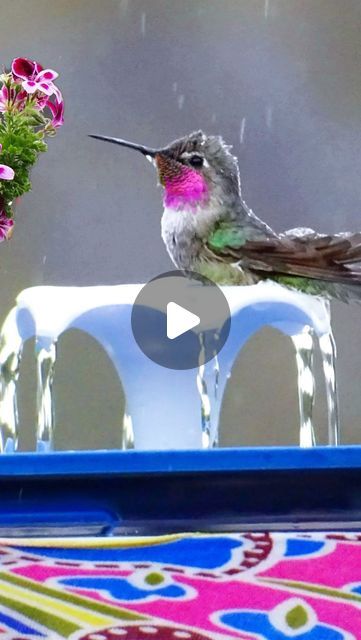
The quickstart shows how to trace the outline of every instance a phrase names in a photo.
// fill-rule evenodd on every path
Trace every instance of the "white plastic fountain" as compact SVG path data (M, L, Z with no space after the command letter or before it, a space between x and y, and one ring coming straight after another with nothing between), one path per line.
M266 325L276 328L292 339L295 348L298 373L298 390L300 417L300 446L309 447L315 444L312 416L314 393L313 361L314 335L318 338L322 354L328 406L329 444L338 444L339 434L335 366L336 351L331 329L328 302L290 290L272 282L264 282L253 286L241 287L228 286L222 288L231 309L231 330L225 345L216 358L198 369L182 370L167 369L153 362L145 356L136 343L131 330L131 312L133 303L143 285L130 285L75 287L38 286L23 290L17 297L16 305L9 313L2 327L0 342L0 451L15 452L18 445L18 420L16 386L20 368L23 345L28 339L35 337L38 379L37 410L37 451L51 451L53 447L54 419L52 392L57 340L62 333L71 328L78 328L88 333L100 343L113 361L126 395L127 411L123 442L124 448L131 446L141 450L164 449L185 449L217 446L218 424L222 400L228 377L239 352L251 335Z

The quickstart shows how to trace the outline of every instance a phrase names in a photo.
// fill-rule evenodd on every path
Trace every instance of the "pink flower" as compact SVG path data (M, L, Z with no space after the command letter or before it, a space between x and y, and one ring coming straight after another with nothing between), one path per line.
M10 167L6 165L0 164L0 180L13 180L15 175L15 174L14 170ZM0 143L0 154L2 149L2 145Z
M26 58L15 58L12 63L12 71L13 75L16 80L22 80L21 84L24 90L29 94L34 94L37 90L48 96L55 95L60 102L61 96L59 89L54 85L53 81L58 77L58 73L56 71L49 69L43 69L41 65L35 61L31 61Z
M60 93L60 102L56 99L54 104L48 98L46 105L50 110L52 112L53 118L51 123L54 128L58 128L63 125L64 121L64 102Z
M32 78L44 69L39 63L30 60L26 58L15 58L12 63L12 72L14 77L24 79Z
M12 219L7 217L4 211L0 212L0 242L1 242L10 238L12 234L14 223Z

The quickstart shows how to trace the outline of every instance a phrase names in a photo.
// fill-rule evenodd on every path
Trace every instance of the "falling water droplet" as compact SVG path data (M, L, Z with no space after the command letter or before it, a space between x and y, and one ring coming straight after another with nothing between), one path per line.
M265 0L264 5L264 16L265 20L268 20L269 14L269 10L270 0Z
M141 33L143 37L145 36L146 32L146 13L144 12L142 12L141 17Z
M176 93L178 89L178 84L177 82L173 82L172 89L174 93Z
M241 121L240 132L240 143L241 145L244 143L244 139L246 122L246 118L244 116Z
M42 452L46 452L51 451L53 447L54 429L54 413L53 390L53 382L56 357L56 341L44 346L43 344L36 345L37 358L37 379L38 383L37 394L37 451Z
M180 94L177 99L179 111L180 110L183 108L185 97L183 94Z
M266 107L266 124L268 129L271 129L272 127L273 113L273 109L270 105Z
M216 115L217 114L213 113L211 118L211 122L214 124L216 121Z
M292 336L292 339L296 353L296 362L298 374L298 393L300 421L300 429L299 438L301 447L313 447L316 443L312 419L315 388L315 383L313 371L313 356L314 352L313 333L310 327L306 326L302 332L296 335Z
M44 254L42 262L43 264L44 265L45 265L47 258L46 254L45 256Z

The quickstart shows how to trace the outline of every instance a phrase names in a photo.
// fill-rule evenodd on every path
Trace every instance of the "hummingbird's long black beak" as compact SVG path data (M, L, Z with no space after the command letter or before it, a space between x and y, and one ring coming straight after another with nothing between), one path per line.
M159 153L161 150L154 149L135 143L127 141L122 139L94 134L89 134L89 138L90 137L108 142L136 150L140 152L144 155L152 158L155 157L156 153Z

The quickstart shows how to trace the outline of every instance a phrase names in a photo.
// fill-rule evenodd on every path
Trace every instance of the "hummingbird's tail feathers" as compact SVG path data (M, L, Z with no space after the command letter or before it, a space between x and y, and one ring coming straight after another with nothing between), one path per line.
M244 229L238 231L233 227L232 231L222 232L222 238L226 242L219 242L219 230L208 241L207 249L211 251L215 259L235 263L261 277L293 276L350 286L361 285L361 232L355 233L345 233L334 235L319 235L309 230L306 234L300 235L297 229L278 236L266 236L260 239L245 239Z

